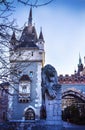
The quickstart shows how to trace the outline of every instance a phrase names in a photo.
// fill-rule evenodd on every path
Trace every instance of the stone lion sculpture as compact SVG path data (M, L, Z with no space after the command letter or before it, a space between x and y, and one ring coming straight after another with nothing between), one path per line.
M58 89L60 85L58 84L58 80L57 73L54 67L48 64L49 65L47 65L43 68L42 69L42 73L41 74L42 80L41 84L42 88L42 113L45 114L41 117L46 118L46 113L45 108L46 110L45 105L45 94L47 94L49 99L52 100L56 98L57 93L57 89Z

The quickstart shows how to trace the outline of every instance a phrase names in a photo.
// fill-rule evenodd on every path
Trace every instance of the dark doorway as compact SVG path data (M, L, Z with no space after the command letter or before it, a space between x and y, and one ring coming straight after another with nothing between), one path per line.
M35 120L35 114L33 109L31 108L27 109L27 111L25 113L25 120Z
M4 122L5 120L6 122L6 112L3 112L2 117Z

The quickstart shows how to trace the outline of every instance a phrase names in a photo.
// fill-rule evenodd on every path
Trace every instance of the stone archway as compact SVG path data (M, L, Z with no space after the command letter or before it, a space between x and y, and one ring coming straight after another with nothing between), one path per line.
M74 90L70 89L65 91L62 93L62 110L63 110L67 107L72 106L70 105L75 105L80 108L81 108L83 104L85 107L85 95L79 91L78 90Z
M33 109L32 108L28 108L25 113L25 120L35 120L35 113Z
M85 94L82 93L76 90L75 91L73 90L69 90L71 89L68 90L63 92L62 94L62 98L66 97L67 96L71 96L75 98L79 99L83 102L85 103Z

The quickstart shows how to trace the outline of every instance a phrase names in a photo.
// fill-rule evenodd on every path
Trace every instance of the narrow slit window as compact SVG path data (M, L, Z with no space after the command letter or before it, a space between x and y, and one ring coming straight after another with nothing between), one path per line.
M32 51L32 55L33 57L33 53Z
M33 71L30 71L30 77L33 77Z

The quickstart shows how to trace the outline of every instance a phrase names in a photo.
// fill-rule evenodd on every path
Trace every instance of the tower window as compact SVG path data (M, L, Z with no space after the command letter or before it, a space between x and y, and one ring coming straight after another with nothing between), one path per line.
M33 77L33 71L30 71L30 75L29 73L30 77Z
M33 53L32 51L32 55L33 57Z

